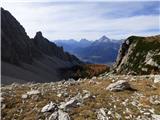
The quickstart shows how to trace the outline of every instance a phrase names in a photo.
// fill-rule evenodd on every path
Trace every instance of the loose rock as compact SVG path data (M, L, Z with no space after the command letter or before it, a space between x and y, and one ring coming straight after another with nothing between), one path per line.
M36 90L32 90L26 93L29 95L36 95L40 93L40 91Z

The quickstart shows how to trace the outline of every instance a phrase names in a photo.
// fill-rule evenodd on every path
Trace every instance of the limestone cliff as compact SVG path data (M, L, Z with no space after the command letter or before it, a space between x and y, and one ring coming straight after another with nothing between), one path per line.
M119 51L119 55L118 55L116 63L114 67L116 73L121 74L143 74L160 73L160 35L156 35L158 36L144 37L132 36L126 39L122 45Z

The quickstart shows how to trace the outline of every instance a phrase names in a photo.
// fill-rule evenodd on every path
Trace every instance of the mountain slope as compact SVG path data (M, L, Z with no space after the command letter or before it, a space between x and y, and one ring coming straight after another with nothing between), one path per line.
M117 61L114 67L115 67L117 73L130 74L145 74L156 73L160 73L160 35L156 35L158 36L144 37L132 36L125 40L120 49L118 59L117 57Z
M43 37L41 32L37 32L36 36L32 39L29 38L21 24L7 11L2 8L1 9L1 17L2 27L1 31L2 35L1 46L1 53L2 65L1 63L2 71L2 84L8 84L14 82L38 82L56 81L62 79L63 75L60 73L60 69L65 68L69 68L75 65L83 64L82 63L82 62L74 56L69 54L69 53L64 52L62 47L58 47L53 43Z

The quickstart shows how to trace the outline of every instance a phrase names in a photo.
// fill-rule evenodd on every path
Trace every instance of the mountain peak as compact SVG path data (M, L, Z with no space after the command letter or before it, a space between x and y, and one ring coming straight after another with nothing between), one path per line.
M99 39L99 41L104 42L112 41L109 39L109 38L104 35Z
M43 37L42 33L43 32L40 31L36 32L36 33L35 37L39 37L37 38Z
M84 38L83 38L79 40L81 41L79 42L88 42L90 40L88 40Z

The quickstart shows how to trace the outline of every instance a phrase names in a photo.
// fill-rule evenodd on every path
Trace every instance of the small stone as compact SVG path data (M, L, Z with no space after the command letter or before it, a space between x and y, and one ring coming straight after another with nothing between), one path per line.
M40 91L38 90L32 90L26 93L29 95L36 95L40 93Z
M23 94L21 98L23 99L27 99L28 95L27 94Z
M94 76L93 78L92 76L92 80L96 80L98 78Z
M111 115L113 113L110 111L108 111L108 115Z
M60 93L56 95L59 97L61 97L63 95Z
M90 97L91 96L91 92L86 90L83 90L83 95L84 93L83 99L86 99Z
M154 79L154 83L160 83L160 75L155 75Z
M6 106L6 104L1 104L1 109L4 109Z

